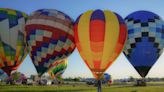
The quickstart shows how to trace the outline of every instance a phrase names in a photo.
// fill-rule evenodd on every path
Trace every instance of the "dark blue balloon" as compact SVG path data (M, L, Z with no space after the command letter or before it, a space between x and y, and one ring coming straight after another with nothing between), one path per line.
M125 45L124 52L125 56L127 57L129 61L134 67L141 76L141 77L145 77L151 68L157 60L161 54L163 50L164 44L164 23L162 19L156 14L148 11L138 11L128 15L125 19L125 21L127 25L128 29L128 37L127 41Z
M109 73L104 73L104 79L107 81L111 80L111 75L107 74Z

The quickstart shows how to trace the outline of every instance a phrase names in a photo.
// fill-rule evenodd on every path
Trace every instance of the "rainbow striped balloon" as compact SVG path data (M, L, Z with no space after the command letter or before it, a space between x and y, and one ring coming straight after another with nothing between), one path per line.
M27 54L25 39L24 40L25 36L24 32L25 30L25 24L28 16L25 13L15 10L3 8L0 8L0 68L5 71L9 76L12 70L16 70L23 61Z
M61 76L65 71L67 67L68 63L68 59L63 59L61 60L55 61L52 65L48 72L52 79L61 77Z

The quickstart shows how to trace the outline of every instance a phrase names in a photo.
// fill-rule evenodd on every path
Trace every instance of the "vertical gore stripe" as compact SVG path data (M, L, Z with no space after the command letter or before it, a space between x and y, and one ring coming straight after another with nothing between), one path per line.
M93 11L88 11L82 15L79 21L78 26L78 31L79 43L83 43L81 44L80 45L82 49L84 53L85 52L86 53L82 55L85 55L82 57L85 57L88 62L88 63L90 66L90 68L94 68L93 62L92 61L92 57L90 45L90 39L89 35L90 37L89 32L90 28L89 30L90 25L89 27L90 23L90 17Z
M117 17L118 18L120 27L119 32L119 36L116 46L114 54L113 54L109 60L109 62L112 62L118 57L122 50L124 46L124 44L126 40L125 40L127 36L127 32L126 29L127 31L126 26L123 19L122 20L121 16L115 13L115 14ZM107 67L109 66L113 63L109 63L106 67L105 69L109 68Z
M110 11L105 10L104 12L106 21L105 30L106 33L105 34L104 47L103 52L103 56L102 61L101 68L105 68L108 63L110 63L109 60L109 59L112 55L115 50L115 46L116 46L119 34L119 23L116 15Z
M79 52L81 57L83 58L86 63L87 63L86 60L85 56L84 58L85 54L82 49L81 46L80 42L79 42L78 29L78 24L80 17L80 15L74 25L74 34L76 35L74 35L77 48Z
M95 10L91 16L90 27L90 47L91 45L92 56L94 57L93 60L94 64L94 68L98 70L99 69L100 69L101 62L103 50L104 44L105 27L105 17L103 12L99 10L96 10L96 12Z

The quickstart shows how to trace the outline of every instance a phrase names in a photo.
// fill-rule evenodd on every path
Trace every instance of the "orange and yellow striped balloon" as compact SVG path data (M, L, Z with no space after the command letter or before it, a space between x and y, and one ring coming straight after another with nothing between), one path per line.
M121 52L124 46L125 40L126 42L127 32L127 28L124 22L124 21L119 15L108 10L100 11L102 10L98 10L92 11L94 10L89 10L78 17L75 23L74 27L75 35L75 39L76 45L81 56L85 62L86 64L92 72L96 79L100 79L103 74L105 71L114 61L119 55Z

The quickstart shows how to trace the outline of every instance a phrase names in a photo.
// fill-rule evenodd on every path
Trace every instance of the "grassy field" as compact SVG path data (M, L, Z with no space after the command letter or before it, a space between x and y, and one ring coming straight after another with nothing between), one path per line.
M97 92L97 88L96 87L83 85L73 86L69 85L71 86L66 85L68 86L64 85L66 86L25 86L21 85L17 86L19 85L15 86L5 85L0 85L0 92L7 92L11 91L9 92L13 91L17 92L20 91L18 92L22 91L20 92L25 91L34 91L32 92L37 91L52 92ZM155 86L139 87L127 87L117 86L109 87L105 86L107 87L103 87L103 92L164 92L164 86Z

